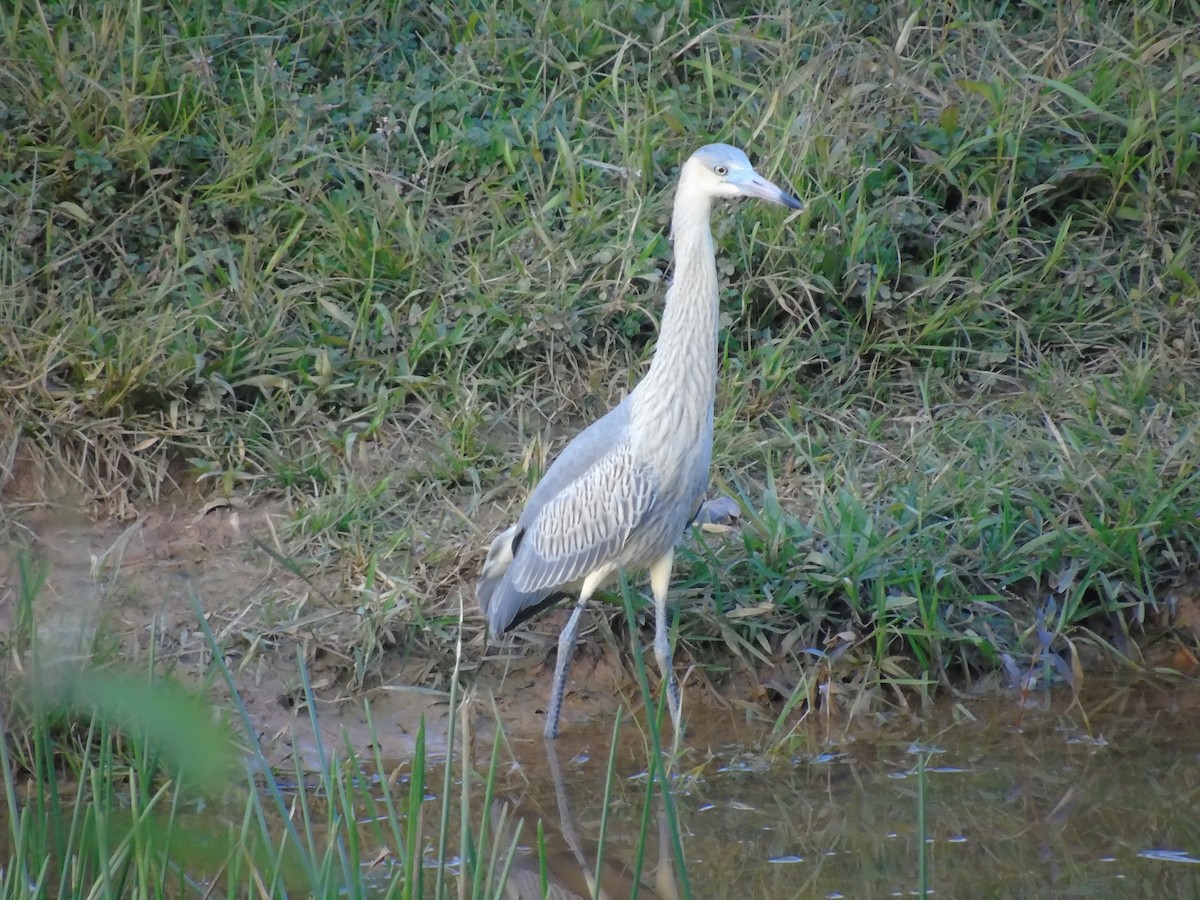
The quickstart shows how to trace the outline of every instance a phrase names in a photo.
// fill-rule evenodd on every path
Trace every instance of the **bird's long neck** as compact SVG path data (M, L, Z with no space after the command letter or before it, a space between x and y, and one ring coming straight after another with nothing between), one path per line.
M717 369L717 339L719 319L719 289L710 223L710 199L692 197L681 183L674 205L672 225L675 260L673 280L667 292L657 345L648 373L632 392L633 415L644 423L645 433L667 440L688 440L710 444Z

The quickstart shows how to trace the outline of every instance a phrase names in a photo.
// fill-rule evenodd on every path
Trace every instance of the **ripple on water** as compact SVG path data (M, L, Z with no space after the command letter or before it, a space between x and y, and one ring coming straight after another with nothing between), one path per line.
M911 896L917 891L922 852L931 889L946 897L995 896L1048 897L1124 897L1146 885L1152 896L1200 897L1200 831L1194 823L1200 804L1199 686L1140 683L1094 689L1077 698L1051 695L1041 710L1020 707L1011 697L965 699L882 728L864 728L857 722L793 732L790 745L767 752L769 734L739 734L740 742L719 743L720 721L697 721L703 711L692 709L679 789L675 796L690 884L696 897L850 897ZM606 857L635 851L647 784L645 761L631 751L608 811ZM593 736L594 760L574 767L566 789L576 822L598 826L607 754ZM534 766L522 761L523 776L537 780ZM918 812L921 795L926 813L923 833ZM542 813L552 813L556 804L542 802Z

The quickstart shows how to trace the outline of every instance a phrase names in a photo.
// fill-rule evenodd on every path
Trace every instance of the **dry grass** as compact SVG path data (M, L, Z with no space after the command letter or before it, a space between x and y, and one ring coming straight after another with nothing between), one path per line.
M740 541L692 549L680 574L680 642L714 677L731 668L777 666L798 672L797 703L816 677L914 685L1039 669L1078 674L1091 646L1109 655L1168 619L1173 586L1195 569L1200 547L1200 343L1197 238L1200 233L1200 44L1194 7L1160 3L1057 11L964 3L797 11L782 2L745 18L643 3L599 5L584 20L537 4L471 5L442 12L385 2L269 7L52 4L32 1L0 13L7 101L1 112L0 245L0 460L33 459L101 512L127 512L183 481L240 501L282 496L293 513L289 544L306 572L330 576L362 627L329 632L363 679L394 644L445 658L486 541L577 427L613 403L641 372L652 342L670 252L664 233L674 168L698 142L719 139L746 146L763 171L807 199L804 216L716 217L726 298L714 485L742 497L748 518ZM480 622L468 615L468 635L481 650Z

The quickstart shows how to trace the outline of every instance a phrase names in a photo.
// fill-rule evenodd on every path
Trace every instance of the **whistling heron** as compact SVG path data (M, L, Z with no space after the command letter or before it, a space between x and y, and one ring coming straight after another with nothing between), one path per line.
M582 612L592 594L623 571L647 569L656 608L655 652L667 690L676 737L681 733L680 694L672 664L665 609L675 545L703 502L710 469L718 357L719 286L710 223L711 204L718 198L752 197L799 210L801 202L756 173L743 151L725 144L710 144L698 150L682 165L671 218L675 259L673 282L668 288L657 346L647 374L617 406L576 436L552 464L530 496L517 522L493 540L476 590L492 636L498 636L561 599L578 593L577 603L560 640L544 735L556 738L562 699Z

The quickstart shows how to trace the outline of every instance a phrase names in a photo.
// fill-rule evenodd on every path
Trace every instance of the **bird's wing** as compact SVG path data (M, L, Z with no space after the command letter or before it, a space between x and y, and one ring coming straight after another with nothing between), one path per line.
M659 483L650 469L636 463L630 444L628 403L624 401L578 435L555 460L531 494L518 522L493 541L476 592L493 637L501 634L577 589L579 580L609 561L615 561L629 536L653 507Z
M519 525L513 525L496 537L491 544L482 567L481 574L476 586L476 593L482 612L487 615L493 595L502 582L513 559L513 541L519 531Z
M612 447L535 510L513 541L512 585L523 594L552 590L579 580L606 563L616 561L625 542L653 505L658 484L651 470L636 461L629 444L626 440Z

